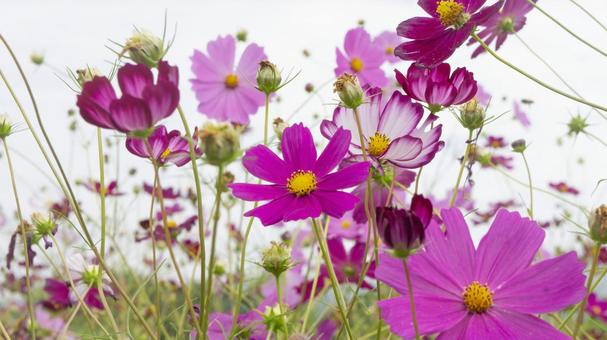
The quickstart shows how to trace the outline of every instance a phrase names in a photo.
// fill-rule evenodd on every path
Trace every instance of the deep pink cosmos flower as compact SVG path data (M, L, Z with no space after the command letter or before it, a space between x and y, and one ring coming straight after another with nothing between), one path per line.
M229 35L209 42L207 46L207 53L196 50L191 58L192 62L191 68L195 78L191 79L192 87L199 102L198 111L213 119L246 125L249 124L249 115L255 114L260 106L264 105L264 94L256 89L256 75L259 63L267 58L262 47L253 43L248 45L243 52L237 65L235 67L235 56L236 42L233 36Z
M522 109L517 101L513 101L513 112L515 120L518 120L523 126L527 128L531 125L531 123L527 115Z
M442 149L444 142L439 141L442 130L442 124L425 131L428 127L437 117L431 114L419 128L418 124L423 116L423 108L420 104L412 102L410 98L395 90L386 104L382 105L382 91L378 88L371 88L366 92L367 102L358 108L359 117L366 150L372 161L376 166L386 162L402 168L417 168L430 162L438 151ZM325 138L331 138L340 127L351 131L354 135L349 151L352 156L352 160L362 160L361 144L356 121L353 111L344 107L337 107L334 112L332 121L324 120L321 124L321 132Z
M504 4L500 11L481 24L482 29L477 34L489 47L495 39L495 50L499 49L505 41L509 35L513 34L521 30L524 26L526 22L526 14L533 10L533 5L527 0L505 0ZM472 59L485 51L483 47L479 46L472 54ZM475 39L470 39L468 45L476 43Z
M361 273L365 259L365 244L361 242L357 242L348 252L341 239L331 239L327 241L329 253L335 270L335 275L340 283L357 283L360 279ZM323 287L325 282L329 282L329 275L325 266L323 265L320 272L318 281L319 287ZM372 262L369 267L366 273L365 279L370 279L374 278L375 266L375 262ZM371 288L370 280L364 280L361 288Z
M272 201L244 213L248 217L254 216L260 219L264 226L272 225L282 221L291 221L317 217L324 213L335 218L340 218L346 212L354 208L359 199L354 195L340 191L357 185L367 178L370 166L369 162L360 162L330 173L343 159L352 140L350 131L340 128L336 131L321 155L317 157L316 149L310 130L299 123L286 128L283 133L281 145L283 160L265 146L259 145L248 150L243 157L243 165L253 175L272 184L264 185L241 183L231 184L232 193L235 197L248 201Z
M65 309L72 306L72 302L70 299L70 290L68 282L58 280L51 278L47 278L45 281L44 290L48 295L47 299L42 301L42 305L47 308L53 310L60 310Z
M566 193L574 195L577 195L581 192L575 188L570 186L566 183L561 181L562 182L553 182L549 183L549 186L553 189L561 193Z
M267 332L263 323L263 319L259 311L252 310L238 316L237 325L236 338L256 340L263 340L267 338ZM210 340L224 340L230 336L232 329L232 315L227 313L211 313L209 316L209 327L207 333ZM197 339L195 330L191 334L191 339Z
M586 309L589 314L593 316L601 319L602 321L607 322L607 300L598 298L595 293L591 293L588 298Z
M365 223L359 223L355 221L353 214L354 211L350 211L345 213L343 217L339 219L332 219L330 220L327 234L327 238L331 239L334 238L340 238L352 240L359 240L361 241L366 240L368 229L368 225Z
M495 149L499 149L504 148L507 144L502 136L493 136L491 135L487 137L486 147L489 147Z
M377 35L373 40L373 44L374 44L384 51L384 54L387 61L392 64L396 63L400 61L400 59L394 55L394 50L403 40L393 31L385 31Z
M99 127L137 135L141 134L145 135L156 123L172 114L179 103L178 76L178 69L163 61L158 64L158 75L155 83L152 70L143 64L126 64L118 70L117 77L122 96L118 98L109 80L105 77L96 76L90 81L84 83L82 92L77 99L77 105L84 120Z
M445 107L462 104L474 98L477 92L477 85L473 73L466 70L466 68L458 68L451 74L450 64L443 63L433 68L426 68L416 64L412 64L409 68L405 77L400 71L395 70L396 78L403 89L410 97L419 101L427 103L433 112L439 111Z
M442 211L447 233L442 232L439 224L431 224L426 231L426 239L423 250L410 257L409 262L415 305L420 333L424 335L440 333L439 338L443 339L567 339L569 338L536 315L560 310L582 300L585 295L584 264L578 260L574 252L532 264L534 258L542 244L545 233L535 222L520 217L519 213L500 210L488 232L475 250L468 227L460 211L455 208ZM383 300L378 302L382 318L394 333L405 338L411 338L415 336L410 314L408 294L402 260L383 255L380 259L376 274L379 279L397 290L402 296Z
M95 193L99 194L103 191L106 197L119 196L125 195L124 193L119 191L117 181L112 181L104 188L102 188L100 182L91 180L91 181L83 183L83 186L88 190Z
M189 147L187 139L181 136L181 134L177 129L167 133L167 128L163 125L159 125L147 139L151 150L146 146L145 141L141 138L128 137L126 140L126 147L132 154L146 159L153 158L158 165L163 165L169 162L181 167L190 161ZM196 152L197 156L203 155L201 151L196 145Z
M337 66L335 69L335 75L338 76L347 73L356 75L361 85L368 85L382 87L388 84L388 79L381 67L385 60L385 51L378 45L374 44L368 32L361 27L349 30L346 34L344 44L344 50L345 54L341 52L339 48L336 48L336 58Z
M475 26L482 24L497 12L503 4L501 0L491 6L481 8L487 0L419 0L418 4L432 17L415 17L401 22L397 28L398 35L410 40L398 46L394 54L402 59L416 62L428 67L432 67L448 59L458 47L462 45L471 34Z

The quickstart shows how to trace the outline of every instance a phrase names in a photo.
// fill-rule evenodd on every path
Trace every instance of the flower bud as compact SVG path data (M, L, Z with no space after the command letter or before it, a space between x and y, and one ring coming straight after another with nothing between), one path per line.
M526 145L526 141L523 139L518 139L511 143L511 146L513 151L518 153L522 153L526 150L527 146Z
M510 17L506 17L500 21L499 24L499 29L504 33L513 33L515 32L514 27L514 23L512 18Z
M242 42L246 42L247 40L248 33L246 30L242 29L243 30L239 30L236 34L236 40Z
M162 39L145 30L136 30L127 41L123 49L128 53L129 58L136 63L145 65L151 68L156 67L159 61L164 57L165 53L164 43Z
M281 312L281 308L278 304L272 307L267 305L262 317L263 317L263 322L266 327L268 331L275 333L280 332L284 332L287 328L286 318L284 316Z
M355 75L352 75L348 73L345 73L338 77L334 84L334 92L337 93L341 101L341 103L345 108L355 109L363 103L364 99L364 93Z
M569 129L568 134L571 135L577 135L580 133L584 132L587 127L589 126L586 119L579 114L574 117L573 116L567 125Z
M41 236L47 236L54 233L56 229L56 224L50 214L46 216L40 213L34 213L30 216L35 229L35 233Z
M9 136L12 132L13 126L9 119L10 118L6 115L0 115L0 139L3 139Z
M268 95L275 92L280 88L282 80L281 75L274 64L266 60L260 62L259 67L256 78L257 82L257 88L262 92Z
M283 131L288 127L288 125L284 120L280 118L275 118L272 124L272 126L274 131L278 139L278 140L282 140Z
M44 55L40 53L36 52L32 52L30 56L30 60L33 64L38 65L42 65L44 62Z
M76 79L78 83L81 87L87 82L93 80L94 76L99 76L102 74L101 73L98 69L94 68L87 67L85 68L76 70L77 79L76 77Z
M293 262L291 256L291 249L284 243L271 242L271 245L262 252L262 256L261 265L266 271L272 274L277 277L286 271L293 267Z
M594 210L592 214L589 219L589 223L590 235L591 239L601 244L607 244L607 205L603 204Z
M242 129L229 124L222 123L218 124L210 123L206 123L198 133L201 148L208 163L216 166L229 164L240 155L240 136Z
M304 90L308 93L312 93L314 90L314 85L311 83L306 83L305 88L304 86Z
M470 130L474 130L480 128L484 124L485 116L485 109L480 105L476 99L473 99L468 102L460 107L460 113L459 120L462 125L466 128Z
M410 255L423 244L425 237L425 229L431 220L432 214L432 205L430 201L419 195L415 195L412 200L411 206L410 210L399 209L390 207L383 207L377 208L376 215L379 235L384 244L391 249L393 256L400 258L406 258Z

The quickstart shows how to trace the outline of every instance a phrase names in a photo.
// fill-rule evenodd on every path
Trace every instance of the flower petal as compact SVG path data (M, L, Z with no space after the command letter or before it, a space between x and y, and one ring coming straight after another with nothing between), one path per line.
M307 195L309 196L295 197L290 206L285 210L284 215L284 221L294 221L301 220L309 218L315 218L319 217L322 211L321 206L319 202L314 195Z
M423 145L421 140L417 138L409 136L403 136L392 141L389 146L388 150L382 156L382 158L388 160L397 162L400 161L405 161L413 159L419 155L422 150Z
M272 185L251 184L247 183L236 183L228 185L231 190L234 196L243 200L250 201L262 201L267 200L274 199L283 195L288 194L288 192L284 186Z
M323 177L337 166L343 159L347 152L350 145L351 137L350 131L339 128L333 135L325 148L317 160L313 170L317 177Z
M320 204L322 208L322 212L332 217L337 218L341 218L348 211L352 210L359 201L358 197L351 194L338 191L317 190L313 194Z
M151 70L146 66L142 64L126 64L118 70L117 76L119 85L123 95L127 94L127 95L138 98L142 98L143 92L146 87L153 85L153 75Z
M281 147L284 159L291 171L304 170L312 170L315 164L317 155L312 135L309 129L301 123L286 128L283 133Z
M145 130L153 126L152 116L146 104L143 100L125 94L122 98L113 102L110 106L111 118L113 123L117 130L127 133L133 131L140 131Z
M77 105L84 120L93 125L103 128L114 128L114 127L109 110L111 102L117 99L113 87L107 78L98 76L88 82L84 83L82 92L77 97Z
M154 122L155 123L171 115L175 110L179 102L179 91L177 87L167 82L161 82L156 85L149 86L144 89L142 96L148 106Z
M325 176L318 181L318 189L329 190L338 190L352 187L357 185L364 181L369 174L370 162L359 162L341 169L335 172Z
M264 226L268 226L273 225L280 222L284 220L284 214L296 199L293 195L287 194L258 207L248 211L243 215L246 217L251 217L253 216L259 218L261 222Z
M386 104L381 114L378 130L387 136L391 140L407 135L417 126L423 115L423 108L420 104L412 102L410 98L395 90Z
M247 150L242 161L245 168L253 175L261 179L272 183L285 185L288 177L290 176L290 172L288 172L286 163L275 154L267 147L263 145L258 145Z

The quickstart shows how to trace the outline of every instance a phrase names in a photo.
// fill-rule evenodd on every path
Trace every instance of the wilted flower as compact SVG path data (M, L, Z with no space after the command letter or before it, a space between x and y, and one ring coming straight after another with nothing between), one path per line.
M181 136L181 134L177 129L167 133L167 128L163 125L159 125L152 134L146 137L149 148L143 138L128 137L126 140L126 148L133 154L140 157L149 159L152 158L160 166L166 164L167 162L175 164L177 166L182 166L188 163L190 159L189 145L187 139ZM202 151L195 145L195 154L198 158L202 155ZM197 141L194 136L193 143L197 144Z
M136 29L131 37L127 41L124 46L124 51L128 53L129 58L137 64L143 64L151 68L156 67L166 53L163 40L148 31Z
M243 128L225 123L215 124L208 122L199 131L200 148L205 155L205 160L211 164L216 165L225 165L230 163L240 156L240 136Z
M362 85L368 85L381 87L388 84L388 80L380 66L385 62L385 52L378 44L374 44L368 32L364 28L360 27L348 31L345 36L344 47L345 55L336 47L336 56L337 66L335 69L335 75L340 76L345 73L353 74L357 76Z
M282 79L281 74L274 64L266 60L259 62L259 67L256 78L257 82L257 88L262 92L268 95L277 91L281 86Z
M363 90L358 82L357 77L348 73L344 73L338 77L334 84L334 92L337 93L341 101L340 105L347 108L354 109L362 105L365 97Z

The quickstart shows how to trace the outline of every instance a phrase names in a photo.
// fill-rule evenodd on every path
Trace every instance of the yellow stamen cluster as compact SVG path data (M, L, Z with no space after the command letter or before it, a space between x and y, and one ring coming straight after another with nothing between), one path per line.
M464 304L470 313L483 313L487 311L493 304L493 293L486 284L480 284L477 280L468 285L465 289L463 293Z
M168 148L161 154L160 158L163 159L165 159L167 156L171 154L172 150L169 148Z
M349 229L351 226L352 222L349 220L345 220L341 222L341 227L344 229Z
M364 66L362 60L359 58L353 58L350 63L351 70L356 73L358 73L362 70Z
M394 54L394 48L392 47L388 47L385 49L385 53L388 55L390 55L390 56Z
M304 196L308 195L317 188L317 180L315 174L311 171L298 170L298 171L293 172L287 181L287 188L289 192L297 196Z
M237 87L239 82L238 76L235 74L230 74L228 75L227 75L224 81L226 87L232 89Z
M390 139L386 135L379 132L377 132L369 139L368 146L368 150L369 154L376 157L380 156L385 153L388 148L390 143Z
M437 4L436 12L439 16L441 22L445 27L449 27L453 26L460 27L467 21L466 16L464 12L464 6L455 0L440 0Z

